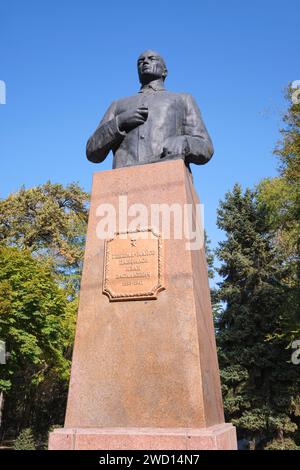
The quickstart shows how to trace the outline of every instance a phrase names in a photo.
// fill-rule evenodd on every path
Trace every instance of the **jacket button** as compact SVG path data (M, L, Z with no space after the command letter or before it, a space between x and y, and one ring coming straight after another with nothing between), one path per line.
M140 135L140 139L144 139L146 137L144 135Z

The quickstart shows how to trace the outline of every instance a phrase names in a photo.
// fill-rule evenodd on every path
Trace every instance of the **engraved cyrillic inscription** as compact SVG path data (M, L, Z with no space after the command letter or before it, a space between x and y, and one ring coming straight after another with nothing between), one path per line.
M124 233L119 233L112 239L105 241L104 283L103 292L108 296L110 300L123 300L156 299L158 292L164 289L162 282L163 275L162 268L162 241L160 237L150 229Z

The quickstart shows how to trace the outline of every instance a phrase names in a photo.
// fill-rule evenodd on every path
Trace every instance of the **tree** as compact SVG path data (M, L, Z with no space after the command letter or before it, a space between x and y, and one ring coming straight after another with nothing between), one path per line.
M0 339L5 340L9 358L5 366L0 365L0 393L4 421L0 423L2 435L14 437L21 429L32 427L38 440L43 440L51 424L62 424L64 417L78 299L79 282L82 264L88 213L88 204L89 196L75 183L65 186L49 183L30 189L23 188L0 202Z
M0 338L5 341L9 357L6 364L1 366L0 390L4 393L6 399L4 407L4 428L9 434L9 428L13 428L12 435L21 429L29 427L48 427L50 423L41 423L36 419L39 411L39 406L35 407L42 397L41 391L46 383L48 387L52 383L57 388L59 383L66 388L69 376L70 362L68 355L73 342L76 302L67 300L66 290L58 285L54 276L51 263L33 258L29 250L2 246L0 250ZM45 421L52 420L52 412L54 424L58 421L53 409Z
M49 182L43 185L29 189L23 188L7 198L0 201L0 241L2 245L14 246L21 249L26 248L37 258L46 259L53 264L56 274L59 275L61 281L78 290L83 257L88 211L88 205L89 195L82 190L77 184L73 183L65 187L60 184L53 184Z
M35 445L34 436L31 429L29 428L25 428L19 435L16 440L14 445L14 449L17 450L35 450Z
M286 322L282 330L277 332L277 335L285 336L291 342L295 339L300 339L300 288L299 284L300 266L300 151L300 103L293 103L293 90L288 88L286 97L288 101L288 109L283 118L285 126L281 131L282 140L278 143L274 153L279 157L279 176L275 178L269 178L262 181L258 187L258 200L261 206L265 208L270 226L273 233L273 239L277 250L282 252L285 262L290 267L287 272L286 283L290 287L289 294L286 298L286 311L290 313L286 314Z
M268 214L264 206L259 203L256 191L246 190L244 195L240 186L235 184L232 192L227 193L218 211L217 225L226 232L226 240L220 243L217 254L222 263L218 271L223 280L219 284L217 296L221 309L216 319L217 339L226 417L237 426L239 437L254 441L255 446L271 445L288 443L296 446L295 440L299 439L300 393L299 371L291 362L286 339L278 336L276 341L272 341L273 333L282 330L286 315L285 303L291 287L286 283L289 266L274 243L273 232L270 228Z

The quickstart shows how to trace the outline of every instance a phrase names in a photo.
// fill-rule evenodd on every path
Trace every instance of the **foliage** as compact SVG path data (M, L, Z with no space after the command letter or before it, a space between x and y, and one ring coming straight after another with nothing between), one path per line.
M286 439L275 439L265 446L264 450L300 450L300 446L296 445L294 441L295 440L293 440L289 438L284 438Z
M77 184L73 183L65 187L59 184L53 184L49 182L43 185L29 189L22 188L5 199L0 201L0 241L2 245L14 246L21 249L27 248L35 257L45 259L52 263L56 273L61 275L61 280L68 282L72 288L71 280L77 289L82 262L88 213L88 195Z
M290 311L286 319L286 326L280 331L276 332L274 339L279 336L285 336L291 341L300 338L300 290L299 285L300 263L300 151L300 104L292 103L292 89L287 89L288 109L284 117L285 128L281 129L282 140L276 145L275 154L279 157L280 167L280 174L277 178L263 180L258 187L258 200L261 206L265 208L270 226L273 232L275 248L283 254L285 264L289 266L285 282L290 285L289 294L286 299L286 311Z
M88 210L88 195L75 183L65 186L49 183L30 189L23 188L0 202L0 339L5 340L9 358L6 365L0 368L0 389L4 395L4 409L0 416L1 436L14 437L22 428L32 427L38 440L44 440L49 425L63 422L64 417L78 299L79 281L83 257Z
M290 286L288 282L290 267L283 255L274 242L274 233L270 229L268 211L258 200L256 191L247 190L243 193L240 185L235 185L232 192L227 193L218 211L217 225L226 232L226 240L220 243L216 253L222 263L218 271L222 278L216 296L221 308L216 319L217 335L224 401L224 406L227 419L237 426L240 438L253 439L258 447L264 442L285 437L292 439L297 437L299 422L295 404L300 397L300 385L299 374L294 365L290 363L290 353L286 339L279 335L272 341L275 333L284 329L290 312L286 310L286 300L290 293Z
M36 422L35 417L41 414L41 407L50 401L55 401L55 396L50 396L49 392L66 385L69 377L70 361L70 353L73 340L76 306L77 300L69 301L66 297L65 289L59 286L56 281L49 263L34 259L27 249L20 250L15 248L1 246L0 251L0 338L5 340L9 358L5 366L1 366L0 389L5 392L4 421L11 426L23 427ZM53 420L58 419L52 409ZM46 419L52 418L48 408L49 415ZM47 398L42 393L42 389Z
M206 257L207 264L208 270L208 275L209 279L213 279L214 277L214 255L213 251L210 247L211 240L208 237L206 232L204 232L204 241Z
M24 428L20 433L15 442L14 447L15 450L35 450L35 443L33 433L31 429L29 428Z
M30 365L30 382L37 385L42 379L44 374L49 367L54 367L56 372L67 379L69 362L63 357L63 350L68 344L71 334L66 327L69 320L67 302L64 292L55 282L49 265L33 259L28 250L19 250L15 248L0 247L0 315L1 337L5 339L7 351L11 354L3 375L11 382L15 373L19 370L23 371Z

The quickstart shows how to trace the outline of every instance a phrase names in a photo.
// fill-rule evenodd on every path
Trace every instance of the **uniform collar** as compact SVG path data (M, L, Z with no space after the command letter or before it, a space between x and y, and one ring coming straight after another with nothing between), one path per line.
M161 91L165 91L165 89L160 79L153 81L150 83L141 87L139 93L143 93L147 91L156 91L154 92Z

